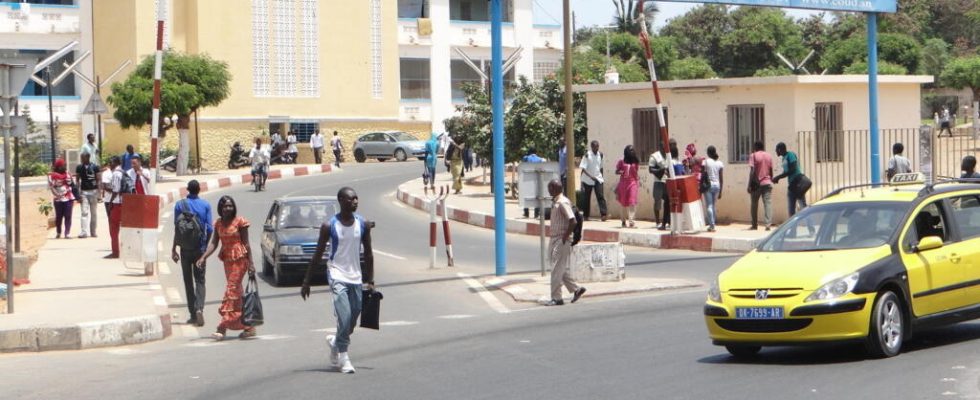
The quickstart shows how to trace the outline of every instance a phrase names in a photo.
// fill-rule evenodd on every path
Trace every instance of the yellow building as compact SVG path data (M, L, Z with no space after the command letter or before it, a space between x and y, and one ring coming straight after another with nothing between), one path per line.
M190 125L191 136L199 130L202 162L205 169L220 169L227 161L229 145L238 140L247 145L256 137L268 137L273 132L295 131L300 140L300 163L313 160L305 139L317 128L329 139L333 130L339 131L348 149L355 137L369 130L398 129L413 132L427 132L430 127L428 122L399 122L400 100L396 0L323 1L311 0L169 0L167 4L164 46L181 52L204 53L227 63L232 76L230 95L220 106L199 110L199 126ZM99 0L93 4L94 67L96 74L104 76L112 72L120 60L131 59L136 63L155 52L156 1L147 0ZM119 153L130 143L145 152L149 150L149 128L124 130L111 118L106 121L104 145L107 153ZM173 128L163 141L162 149L177 149L177 132ZM192 161L196 147L192 138Z

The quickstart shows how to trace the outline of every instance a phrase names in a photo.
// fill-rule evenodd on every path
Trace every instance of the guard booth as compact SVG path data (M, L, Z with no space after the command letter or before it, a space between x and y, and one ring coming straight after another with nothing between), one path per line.
M119 236L120 252L120 257L126 270L140 271L149 277L154 274L158 260L159 219L160 197L155 195L123 194L121 224Z

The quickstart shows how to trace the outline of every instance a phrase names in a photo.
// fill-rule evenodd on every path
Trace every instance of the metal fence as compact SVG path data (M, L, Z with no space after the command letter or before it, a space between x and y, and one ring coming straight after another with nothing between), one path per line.
M859 184L871 182L870 142L868 130L847 130L843 131L799 131L797 147L801 166L805 174L812 179L813 185L807 196L807 201L811 203L818 200L831 191L842 186ZM935 138L933 131L920 132L920 128L906 128L904 129L884 129L880 131L880 155L882 179L884 179L888 161L891 157L893 144L901 142L904 146L903 155L910 160L913 170L930 174L929 168L923 168L923 162L927 162L935 176L958 176L959 162L963 155L976 153L976 138L959 131L952 137ZM931 151L935 145L937 151ZM936 153L936 157L929 156Z

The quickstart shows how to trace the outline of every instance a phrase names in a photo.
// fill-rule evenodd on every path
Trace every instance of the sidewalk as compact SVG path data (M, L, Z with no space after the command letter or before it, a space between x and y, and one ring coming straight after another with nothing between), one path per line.
M754 231L748 230L748 224L717 225L717 232L710 233L704 232L691 235L671 235L669 231L658 231L652 221L637 221L636 228L621 228L618 217L603 222L592 220L585 223L583 231L583 240L595 242L620 242L625 245L669 249L682 249L698 251L747 253L770 233L762 229ZM461 195L450 195L447 201L447 212L451 220L491 229L495 227L494 202L489 183L483 186L478 178L472 178L464 187ZM523 211L518 205L518 201L507 196L506 201L506 232L538 236L540 231L538 220L521 218ZM403 203L420 210L427 211L423 184L420 178L405 183L399 186L396 197ZM437 188L451 184L451 176L447 173L437 173Z
M54 229L48 231L48 239L39 250L37 262L30 269L30 284L15 288L15 314L4 314L6 307L0 312L0 352L72 350L141 343L162 339L170 335L172 322L165 297L157 276L144 276L142 265L129 265L135 269L127 270L120 260L108 260L103 258L110 250L108 225L104 210L100 204L97 238L78 239L80 208L75 208L71 239L54 240ZM202 192L213 191L233 185L252 182L248 167L237 170L207 172L201 175L176 177L165 173L157 185L157 192L161 197L161 210L166 211L185 193L186 182L192 179L200 180ZM275 165L269 172L269 180L332 172L331 165ZM169 244L169 237L160 241ZM170 254L159 253L161 258Z

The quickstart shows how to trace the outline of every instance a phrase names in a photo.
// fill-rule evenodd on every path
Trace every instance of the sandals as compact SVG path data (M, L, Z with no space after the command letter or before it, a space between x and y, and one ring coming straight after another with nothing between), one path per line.
M216 341L222 341L225 337L224 333L220 332L215 332L211 334L211 338L215 340Z
M252 338L256 336L256 331L253 329L249 330L246 330L242 332L238 335L239 339L247 339Z

